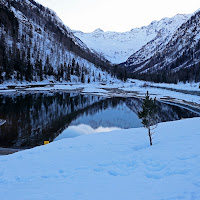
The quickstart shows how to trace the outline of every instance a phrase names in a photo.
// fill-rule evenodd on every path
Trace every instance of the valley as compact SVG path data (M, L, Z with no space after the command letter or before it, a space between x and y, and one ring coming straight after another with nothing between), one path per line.
M199 153L200 125L200 9L190 14L178 14L171 17L153 21L148 25L132 29L126 32L104 31L100 28L92 32L85 32L69 28L54 11L33 0L0 0L0 200L42 200L46 199L59 200L130 200L134 199L163 200L200 200L200 157ZM97 3L84 1L84 15L74 10L67 20L72 21L76 18L80 18L89 13L91 18L95 18L90 7ZM72 5L80 7L82 2L78 1L68 2L65 8L66 0L59 5L60 0L52 0L45 3L55 3L55 8L59 7L67 13ZM109 8L107 0L100 17L103 21L104 13L108 9L111 16L116 8L117 1ZM121 10L116 15L122 15ZM147 18L146 13L142 11Z

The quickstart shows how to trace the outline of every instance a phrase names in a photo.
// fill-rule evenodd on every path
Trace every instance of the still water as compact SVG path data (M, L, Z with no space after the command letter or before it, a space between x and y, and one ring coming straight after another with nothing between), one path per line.
M142 126L141 121L138 117L137 113L141 110L142 100L134 98L110 98L88 95L82 95L78 93L54 92L46 92L44 93L30 93L8 94L0 95L0 119L6 120L6 123L0 126L0 147L25 148L41 145L46 140L52 141L67 138L79 136L83 134L89 134L99 132L107 132L113 130L140 127ZM182 108L158 102L158 118L159 122L178 120L182 118L188 118L197 116L198 115Z

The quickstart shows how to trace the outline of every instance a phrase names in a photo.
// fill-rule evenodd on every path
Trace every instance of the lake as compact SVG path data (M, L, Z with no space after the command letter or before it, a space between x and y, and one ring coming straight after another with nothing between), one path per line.
M28 148L41 145L47 140L51 142L65 138L76 137L82 135L103 132L108 132L114 130L131 128L142 127L141 121L138 117L137 113L141 110L143 100L136 98L122 98L116 97L112 98L108 98L100 96L88 95L83 95L79 93L61 92L25 93L10 93L0 95L0 119L5 122L0 127L0 147L19 148ZM198 115L186 109L165 103L157 102L158 108L158 121L163 122L177 120L184 118L189 118L198 116Z

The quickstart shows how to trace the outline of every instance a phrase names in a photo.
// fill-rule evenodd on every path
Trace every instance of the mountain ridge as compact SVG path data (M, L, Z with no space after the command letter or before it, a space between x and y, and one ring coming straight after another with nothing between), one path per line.
M175 82L182 81L184 82L189 81L193 81L197 82L200 81L200 64L199 60L200 50L200 10L198 9L195 13L191 15L189 19L178 28L167 43L161 46L162 48L158 49L152 53L149 57L145 57L143 61L137 63L137 60L139 60L136 55L133 55L123 64L126 69L134 74L134 77L139 77L143 79L148 80L159 82ZM142 50L141 53L145 54Z
M179 14L171 18L164 18L159 21L155 21L151 22L148 26L143 26L139 28L134 28L129 31L125 32L119 32L107 31L105 32L101 29L97 29L94 31L89 33L85 33L80 31L73 31L74 35L81 39L89 48L94 50L103 56L110 61L115 64L123 63L134 53L138 51L149 42L153 40L161 29L165 28L168 32L172 32L187 19L190 17L190 14L186 15L182 14ZM167 25L171 26L168 29Z

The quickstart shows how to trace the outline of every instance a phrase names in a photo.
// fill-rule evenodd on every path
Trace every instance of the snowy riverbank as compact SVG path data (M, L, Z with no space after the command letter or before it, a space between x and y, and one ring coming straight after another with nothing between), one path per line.
M28 83L16 84L10 83L0 85L0 94L26 92L35 92L56 91L79 92L83 94L91 94L95 95L111 97L115 96L122 97L136 97L140 98L145 96L147 89L151 96L163 101L171 103L171 102L183 105L188 105L194 107L200 111L200 94L199 83L188 83L184 84L182 83L174 84L170 84L160 83L160 84L131 79L130 79L125 83L118 80L116 83L92 83L88 84L76 83L50 83L46 81L29 84Z
M154 145L150 148L146 130L142 128L115 131L107 133L99 133L82 136L77 138L65 139L47 145L5 156L0 156L0 199L5 200L14 199L19 200L23 199L36 200L51 199L88 200L127 199L125 200L140 199L158 200L165 199L200 199L200 147L199 143L200 139L200 133L199 128L200 118L194 118L179 121L162 123L157 127L153 141Z

